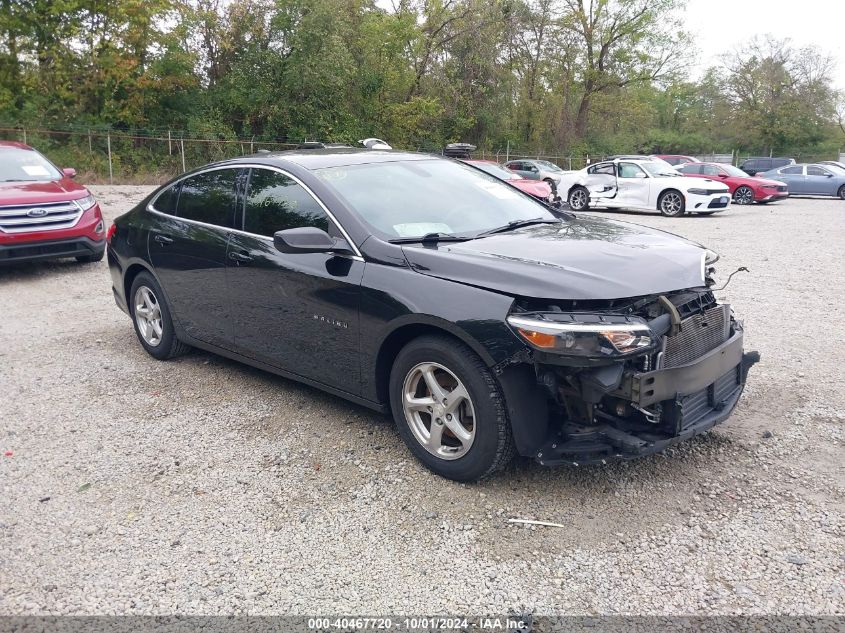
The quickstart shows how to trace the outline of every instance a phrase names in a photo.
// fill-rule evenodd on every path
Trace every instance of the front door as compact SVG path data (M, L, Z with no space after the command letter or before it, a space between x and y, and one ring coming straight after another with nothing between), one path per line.
M185 179L161 195L152 205L158 212L149 233L148 246L150 259L167 298L176 321L190 337L221 347L231 348L232 336L226 280L226 259L227 245L232 232L236 202L236 186L239 169L225 168L201 173Z
M618 191L616 203L622 206L644 208L648 207L650 186L651 180L642 168L634 163L620 162L618 168L618 174L617 183Z
M360 257L320 253L286 254L275 249L272 236L276 231L301 227L319 227L338 237L339 231L315 197L291 176L273 169L255 168L250 172L242 213L243 232L235 232L229 240L227 256L227 276L233 314L234 340L238 353L350 393L360 393L358 304L364 264Z
M804 175L804 167L800 165L794 165L781 169L775 179L787 183L789 194L803 194L808 193L806 179Z
M814 165L808 165L806 168L806 174L805 178L806 186L806 193L810 194L829 195L836 195L837 192L832 172L822 167Z

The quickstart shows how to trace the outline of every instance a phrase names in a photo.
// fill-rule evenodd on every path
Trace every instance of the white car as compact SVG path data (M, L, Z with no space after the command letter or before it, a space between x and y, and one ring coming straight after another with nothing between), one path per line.
M580 171L564 174L558 187L559 195L566 200L573 211L582 211L592 207L645 210L656 210L667 216L679 216L685 213L711 214L729 208L731 196L727 185L713 180L687 178L663 162L646 159L618 159L596 163Z

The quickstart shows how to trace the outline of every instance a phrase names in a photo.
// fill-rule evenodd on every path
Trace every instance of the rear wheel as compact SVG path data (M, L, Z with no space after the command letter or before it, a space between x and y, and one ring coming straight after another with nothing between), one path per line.
M740 186L735 191L733 197L733 203L740 205L747 205L753 203L754 199L754 192L749 186Z
M515 451L503 395L493 375L482 361L472 350L456 340L438 336L424 336L413 341L400 351L392 367L389 386L392 413L399 433L412 453L430 470L441 476L458 481L473 481L486 477L503 468L511 461Z
M133 281L129 297L129 305L137 337L144 348L150 355L160 360L166 360L183 354L191 348L177 339L169 308L160 287L151 274L145 272L137 275Z
M543 180L548 184L551 189L552 193L556 193L557 189L557 186L555 181L550 178L547 178Z
M685 201L683 196L679 191L673 190L669 190L662 193L658 201L658 210L664 215L670 217L674 217L682 215L685 211Z
M581 211L587 209L589 205L589 193L587 189L581 186L575 186L569 193L567 201L570 207L574 211Z

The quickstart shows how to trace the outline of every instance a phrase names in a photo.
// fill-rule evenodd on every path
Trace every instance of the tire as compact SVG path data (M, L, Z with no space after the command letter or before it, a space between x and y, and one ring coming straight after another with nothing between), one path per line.
M133 281L127 301L132 318L135 331L139 341L146 352L158 360L167 360L183 354L191 348L178 340L175 333L170 310L163 293L157 281L148 272L142 272L137 275ZM142 307L152 315L158 314L158 319L147 319L139 312ZM154 327L150 320L158 321L158 328Z
M101 261L103 258L105 253L105 249L90 255L86 255L78 256L75 258L77 262L82 263L95 263Z
M838 192L838 196L841 198L839 199L845 200L845 185L843 185L839 188Z
M665 216L670 217L677 217L683 215L685 211L685 201L684 197L679 191L670 189L662 193L659 198L657 206L659 211Z
M423 336L408 343L398 354L391 370L389 387L391 409L399 433L411 452L431 471L445 478L465 482L481 480L504 468L513 459L515 448L503 394L493 375L479 357L464 344L446 336ZM467 397L449 402L450 396L461 388ZM433 397L429 381L433 376L438 388L438 397ZM406 400L415 402L406 407ZM437 428L436 437L430 432ZM443 420L436 427L436 420Z
M740 186L735 191L733 195L733 202L738 205L745 205L752 204L754 200L754 190L747 186Z
M550 178L547 178L543 181L549 185L553 194L556 194L557 190L557 185L555 181Z
M589 192L584 186L576 186L571 189L568 196L567 201L571 210L576 211L582 211L589 208Z

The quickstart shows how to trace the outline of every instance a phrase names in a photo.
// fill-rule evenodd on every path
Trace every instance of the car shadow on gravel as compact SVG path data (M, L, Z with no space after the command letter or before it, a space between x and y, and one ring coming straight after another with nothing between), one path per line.
M52 275L65 275L89 272L93 269L100 267L107 272L107 265L104 261L93 263L81 263L71 259L60 259L40 262L23 262L0 265L0 284L28 281Z

